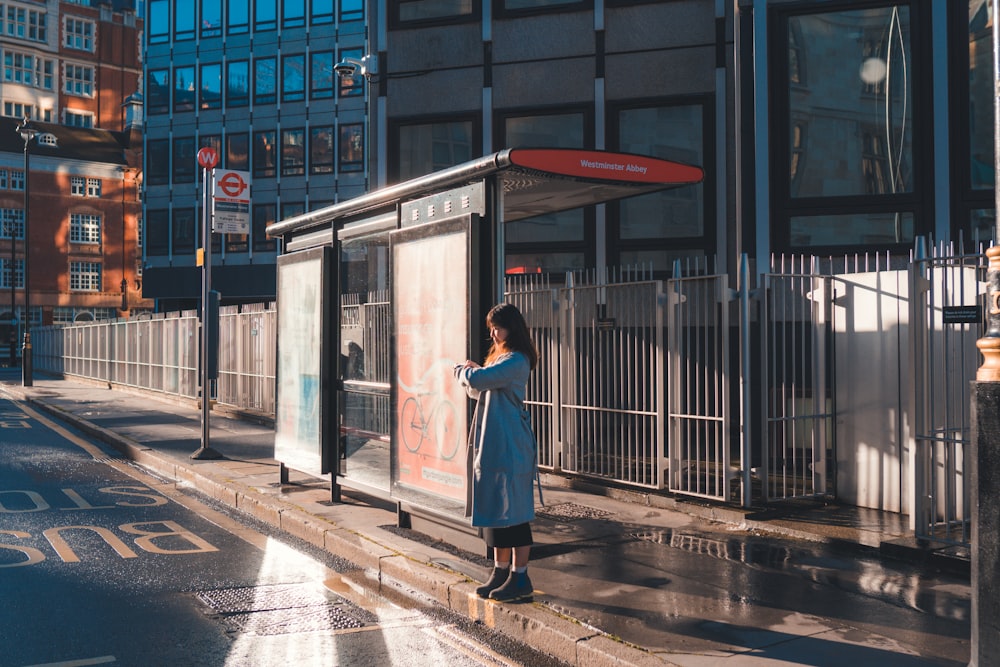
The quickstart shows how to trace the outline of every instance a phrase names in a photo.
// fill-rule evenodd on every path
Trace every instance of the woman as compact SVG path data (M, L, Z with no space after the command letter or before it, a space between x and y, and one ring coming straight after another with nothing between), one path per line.
M523 404L528 376L537 363L537 354L520 311L512 304L497 304L487 315L486 322L492 342L483 367L470 359L455 367L455 376L471 398L478 399L470 441L475 451L471 481L471 517L473 526L480 527L487 546L493 549L494 565L490 578L476 590L480 597L509 602L532 600L533 589L527 570L532 538L530 523L534 518L533 485L538 477L535 439L530 424L530 418Z

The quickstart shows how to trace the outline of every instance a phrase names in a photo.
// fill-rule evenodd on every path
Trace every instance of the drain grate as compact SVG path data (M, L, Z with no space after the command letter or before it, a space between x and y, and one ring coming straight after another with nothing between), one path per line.
M361 628L377 621L374 615L332 594L327 594L319 590L313 584L245 587L197 592L197 598L219 615L219 620L230 630L245 634L266 635L290 634L319 631L331 631Z
M582 519L598 519L610 516L612 512L607 511L574 503L564 503L560 504L548 506L536 511L536 515L546 518L559 521L570 521Z

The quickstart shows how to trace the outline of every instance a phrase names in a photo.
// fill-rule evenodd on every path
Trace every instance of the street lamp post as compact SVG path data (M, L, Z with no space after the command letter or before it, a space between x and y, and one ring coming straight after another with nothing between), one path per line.
M16 360L16 341L17 327L15 288L16 269L15 271L16 257L15 249L16 225L14 220L10 214L5 215L4 226L10 240L10 261L8 273L8 277L10 284L10 328L9 339L7 343L9 347L9 363L12 367Z
M26 387L33 387L33 362L30 332L31 319L30 314L29 251L29 227L30 211L29 182L30 154L29 147L32 140L39 134L39 130L31 124L29 119L25 117L21 124L16 128L24 143L24 267L23 271L24 295L24 332L22 352L22 385Z
M995 224L993 244L986 252L988 263L987 273L986 332L976 343L983 357L973 385L970 410L971 426L971 456L969 480L971 499L970 517L971 531L971 636L970 667L984 667L995 662L1000 646L1000 633L996 621L1000 614L1000 600L997 595L1000 584L1000 572L996 567L996 559L1000 549L1000 525L996 520L996 504L1000 496L1000 459L995 455L1000 446L1000 181L994 187ZM994 113L994 172L1000 176L1000 26L994 0L992 18Z

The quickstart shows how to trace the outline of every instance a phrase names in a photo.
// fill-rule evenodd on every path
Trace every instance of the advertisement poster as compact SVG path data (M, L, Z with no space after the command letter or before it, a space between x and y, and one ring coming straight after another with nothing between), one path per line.
M469 397L453 378L453 366L466 360L468 347L468 233L464 223L459 230L403 240L394 240L394 303L396 314L397 397L394 441L397 457L398 483L417 490L464 503L466 491L466 446Z
M324 257L321 252L310 251L279 257L277 302L278 318L278 379L275 430L275 458L291 468L316 475L323 475L323 425L322 396L322 346L323 321Z

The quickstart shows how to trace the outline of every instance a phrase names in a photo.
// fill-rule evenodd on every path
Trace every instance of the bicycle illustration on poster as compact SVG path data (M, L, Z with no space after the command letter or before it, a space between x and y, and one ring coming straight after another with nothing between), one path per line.
M467 318L468 292L467 226L449 222L402 230L392 239L394 274L406 278L394 282L393 293L396 351L396 389L394 444L398 485L464 503L466 495L466 441L468 398L451 378L453 366L467 358L468 342Z

